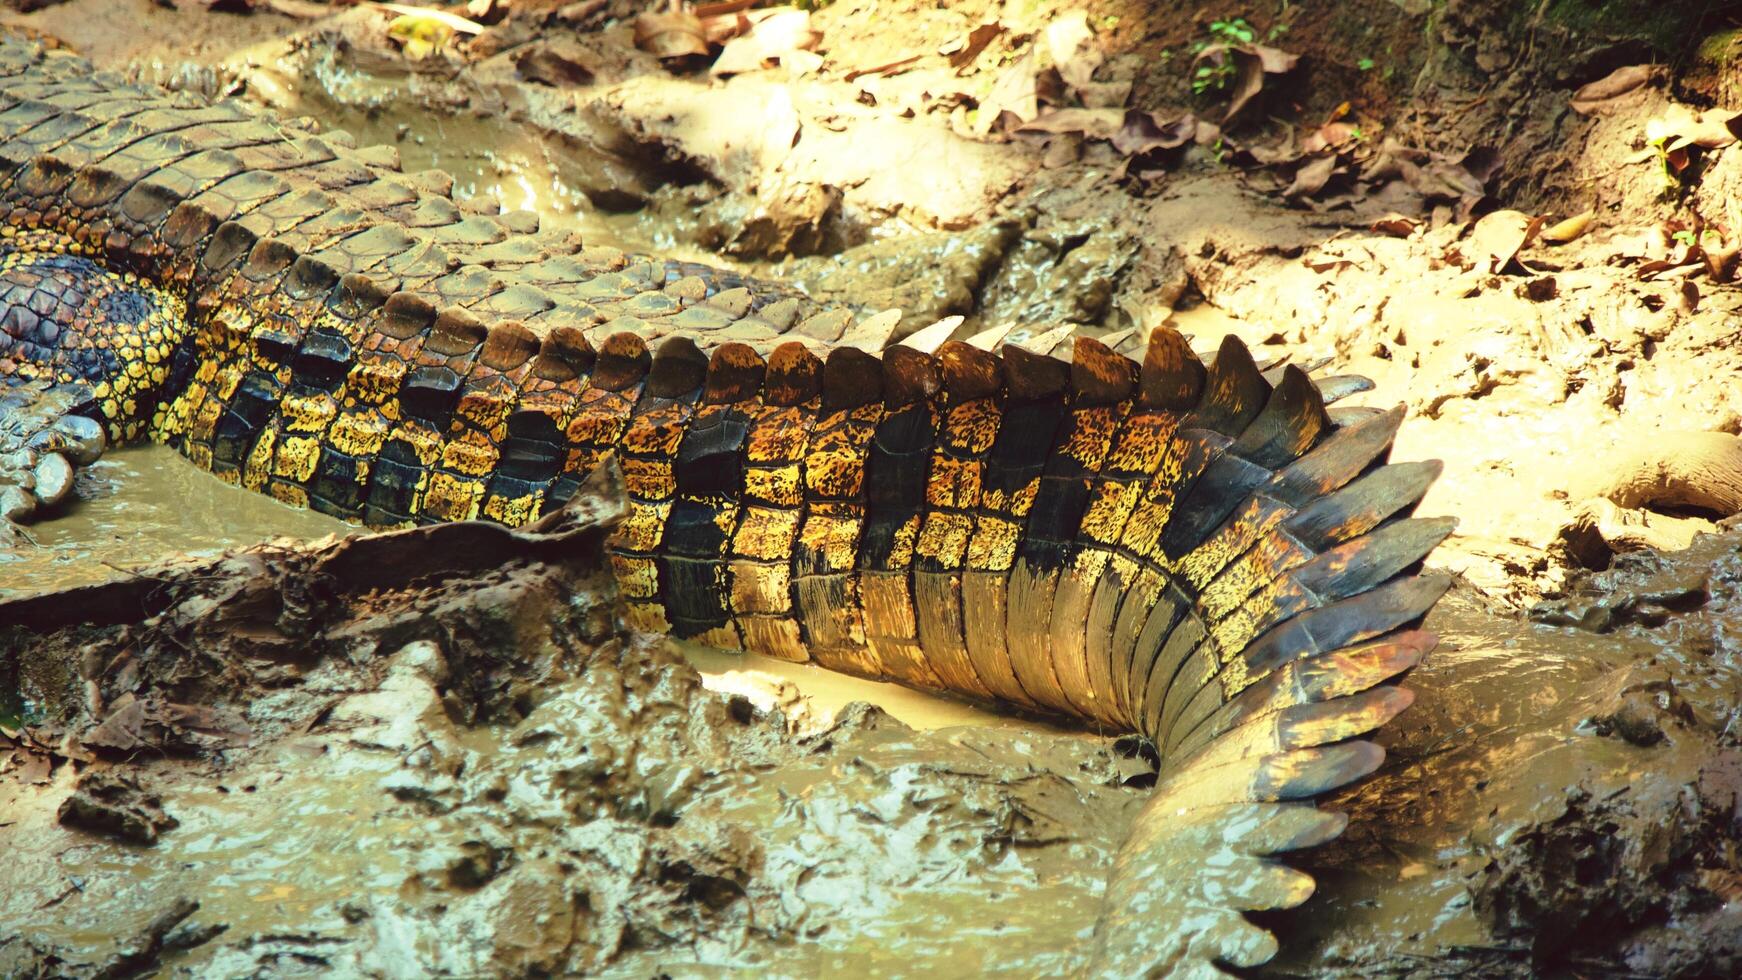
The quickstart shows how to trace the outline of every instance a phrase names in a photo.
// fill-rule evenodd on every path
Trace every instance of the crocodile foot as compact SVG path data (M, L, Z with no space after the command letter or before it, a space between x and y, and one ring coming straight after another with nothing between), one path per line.
M0 387L0 544L24 534L20 525L61 504L72 492L75 470L98 459L107 445L101 424L79 412L94 401L92 390L83 384L52 384L42 380Z

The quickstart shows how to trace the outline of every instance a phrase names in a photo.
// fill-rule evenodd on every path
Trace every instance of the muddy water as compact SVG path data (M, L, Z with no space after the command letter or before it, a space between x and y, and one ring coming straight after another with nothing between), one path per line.
M354 527L313 512L292 509L260 494L231 486L196 468L168 447L149 445L113 450L81 475L80 496L55 518L35 524L28 529L37 544L0 551L0 595L36 592L103 581L137 567L177 555L204 556L279 535L306 539L357 532Z

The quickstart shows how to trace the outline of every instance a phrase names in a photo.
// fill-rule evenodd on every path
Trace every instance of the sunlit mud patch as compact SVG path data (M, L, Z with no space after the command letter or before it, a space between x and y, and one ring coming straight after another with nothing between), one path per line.
M1542 625L1493 617L1471 589L1451 594L1427 620L1442 644L1410 677L1418 703L1382 735L1390 760L1371 780L1325 805L1348 810L1352 823L1342 839L1303 858L1321 887L1315 900L1279 924L1285 954L1272 968L1286 975L1404 975L1421 970L1475 970L1485 975L1533 976L1566 969L1646 975L1733 975L1742 956L1742 878L1732 843L1742 824L1742 757L1735 740L1736 692L1742 688L1734 646L1742 536L1706 536L1686 553L1634 555L1618 571L1590 578L1578 598L1536 610ZM1625 611L1609 618L1588 615L1590 605ZM1564 624L1601 624L1602 634Z
M307 547L263 545L206 563L0 607L13 629L0 638L0 677L24 699L0 746L0 848L17 856L0 889L0 920L28 924L0 953L0 975L168 966L206 977L291 969L503 975L607 970L627 976L711 966L793 973L890 971L927 961L953 973L1059 974L1077 966L1098 909L1107 867L1143 794L1124 784L1135 768L1105 737L958 726L918 732L861 702L807 728L745 696L713 693L668 645L617 633L598 549L610 513L601 507L532 533L461 524Z

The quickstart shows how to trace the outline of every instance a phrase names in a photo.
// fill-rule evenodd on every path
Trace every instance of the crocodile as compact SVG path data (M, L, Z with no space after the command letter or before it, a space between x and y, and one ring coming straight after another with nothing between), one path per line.
M71 55L11 37L0 40L0 387L0 422L18 515L65 496L68 472L112 443L157 439L226 481L374 527L473 519L525 525L561 508L595 467L615 461L630 504L607 549L631 626L1146 736L1160 761L1156 786L1112 867L1088 971L1098 975L1200 975L1267 962L1277 942L1243 913L1299 906L1314 882L1274 856L1337 837L1346 820L1313 800L1372 773L1384 752L1366 737L1412 702L1399 680L1435 643L1418 624L1449 583L1420 566L1452 522L1411 516L1439 464L1388 460L1404 412L1331 405L1359 383L1317 377L1298 364L1262 365L1233 337L1206 360L1170 327L1092 338L1065 326L1028 345L952 339L949 321L891 345L897 315L826 308L781 285L592 245L486 200L456 198L445 174L401 172L395 152L278 119L236 100L209 103L130 84Z

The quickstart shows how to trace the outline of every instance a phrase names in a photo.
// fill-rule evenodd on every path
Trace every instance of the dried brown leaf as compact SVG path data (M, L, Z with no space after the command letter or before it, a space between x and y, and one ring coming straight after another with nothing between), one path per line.
M966 37L950 42L939 49L939 54L946 55L952 68L961 69L972 63L996 37L1004 31L1003 25L995 20L981 24L972 29Z
M1017 127L1032 120L1039 115L1039 83L1032 49L1009 66L996 78L987 97L981 104L975 129L978 136L985 136L998 124L1005 113L1011 114Z
M88 747L105 748L126 752L145 744L143 729L146 719L145 705L130 693L124 695L113 704L109 713L98 725L80 737L80 742Z
M1113 148L1128 156L1139 156L1158 149L1168 150L1178 148L1193 139L1199 127L1199 121L1189 113L1177 119L1164 121L1153 112L1131 109L1124 113L1121 125L1112 138Z
M1618 69L1603 78L1583 86L1573 94L1570 104L1575 111L1585 114L1597 114L1624 102L1620 97L1629 94L1650 82L1662 70L1656 66L1646 65L1634 65Z
M1546 221L1543 216L1528 216L1515 210L1499 210L1483 216L1471 229L1467 248L1463 249L1464 255L1474 264L1477 271L1484 273L1508 273L1513 266L1518 253L1531 244L1536 238Z
M633 36L635 46L662 59L672 59L706 55L709 49L701 20L692 13L685 11L643 13L635 18Z
M1310 197L1320 192L1337 172L1339 162L1337 156L1331 155L1310 159L1297 170L1290 185L1283 192L1284 198Z
M318 19L333 13L334 9L326 4L313 2L309 0L266 0L266 5L279 14L300 19ZM476 20L479 15L472 15Z
M1126 113L1117 109L1089 109L1066 108L1062 109L1050 109L1019 127L1019 131L1035 131L1059 134L1064 133L1080 133L1086 137L1112 140L1121 130Z
M1222 120L1225 125L1244 109L1263 89L1265 76L1291 72L1298 62L1298 56L1269 46L1254 44L1229 45L1215 44L1207 47L1194 58L1194 63L1206 60L1217 66L1226 64L1231 60L1236 71L1229 104Z
M1304 139L1301 144L1301 152L1306 155L1315 155L1328 150L1339 149L1354 141L1356 127L1351 124L1342 122L1332 122L1324 125Z
M913 55L871 67L855 69L849 72L844 76L847 81L855 81L859 78L872 75L890 75L897 74L913 66L921 59L922 55Z
M1397 213L1390 213L1376 220L1370 227L1373 232L1401 238L1408 238L1422 224L1419 220Z

